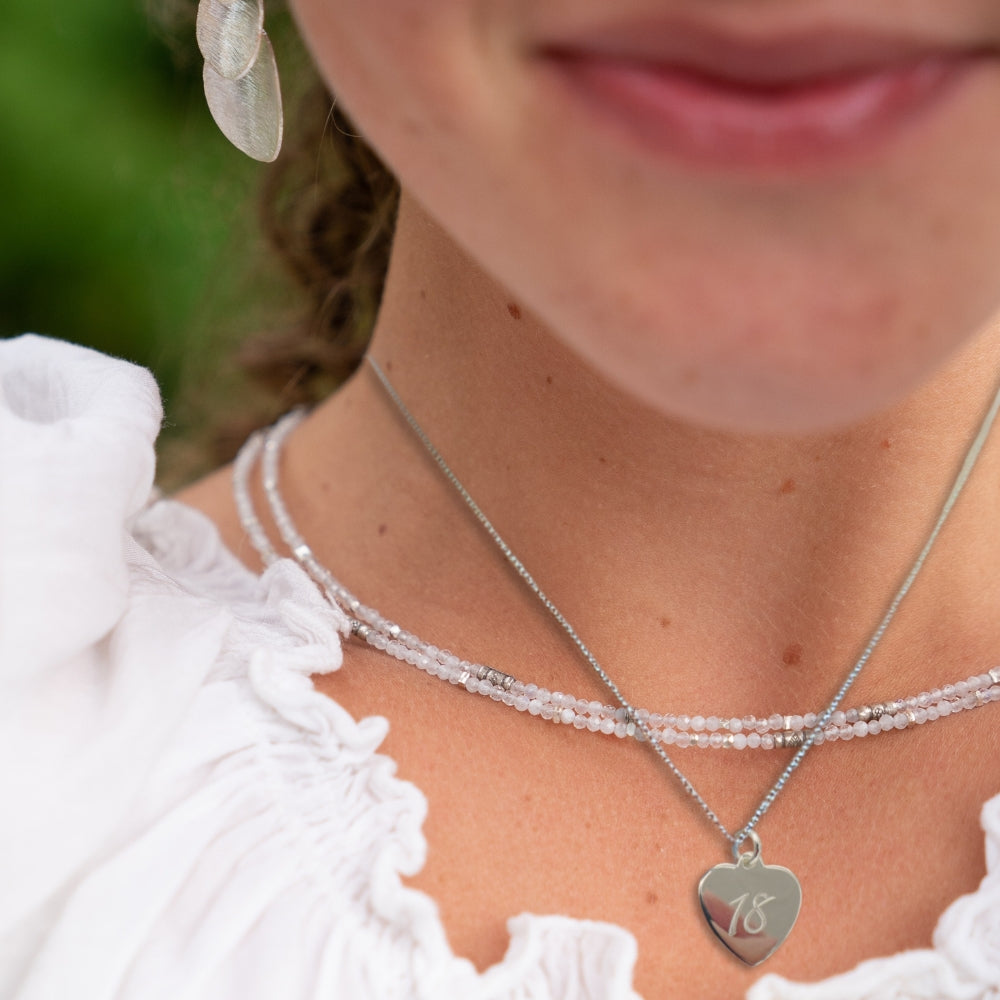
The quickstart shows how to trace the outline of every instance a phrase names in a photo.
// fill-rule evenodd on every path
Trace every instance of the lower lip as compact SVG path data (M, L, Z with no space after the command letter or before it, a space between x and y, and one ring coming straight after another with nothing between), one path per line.
M680 69L589 55L559 54L547 60L577 99L610 124L626 131L648 148L708 166L735 169L774 169L819 166L872 150L938 104L965 77L978 60L973 56L924 58L874 71L765 89L699 75Z

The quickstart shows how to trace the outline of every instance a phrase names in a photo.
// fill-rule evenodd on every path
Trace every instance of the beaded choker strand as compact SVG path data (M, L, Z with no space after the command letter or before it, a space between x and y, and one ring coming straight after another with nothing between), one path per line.
M248 484L252 467L261 455L263 487L278 532L294 557L328 597L350 617L352 635L429 674L527 714L578 729L648 743L720 832L730 841L735 864L718 864L707 872L698 886L703 915L717 938L739 960L755 966L775 952L793 927L801 905L801 888L792 871L762 862L761 841L755 829L812 746L908 729L1000 700L1000 668L920 694L842 710L841 702L871 656L919 572L973 468L1000 407L1000 390L996 395L968 451L950 493L925 544L872 637L830 704L820 712L734 717L659 713L633 707L473 500L402 401L376 361L367 359L392 402L520 577L544 604L618 701L617 706L577 698L520 681L509 673L462 659L419 638L360 602L320 564L294 525L279 491L278 470L281 447L305 414L295 410L268 431L255 434L246 442L234 465L234 495L244 529L265 565L280 559L254 511ZM792 758L747 823L732 834L667 754L666 748L795 750ZM740 850L749 841L751 850Z

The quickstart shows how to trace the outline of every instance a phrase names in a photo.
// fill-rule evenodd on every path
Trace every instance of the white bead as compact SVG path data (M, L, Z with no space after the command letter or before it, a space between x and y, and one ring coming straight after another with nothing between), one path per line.
M748 745L748 736L740 732L734 734L733 745L734 749L741 750L745 749Z
M723 747L724 738L721 732L716 731L709 734L709 745L713 748L717 749Z
M870 735L876 735L882 731L879 720L872 720L867 723L867 730Z
M576 713L570 708L563 708L559 714L560 716L560 721L565 724L569 724L573 722L576 717Z
M705 724L706 730L711 733L718 731L721 725L719 718L712 716L706 719Z
M627 728L626 724L622 722L615 723L614 731L614 735L619 738L624 738L627 734Z
M854 735L860 738L866 737L869 733L868 727L866 723L859 721L854 723L853 728Z
M756 749L760 747L762 738L760 734L756 732L752 732L746 737L747 741L747 746L752 749Z
M882 732L888 732L894 728L893 716L885 714L878 720L880 728Z
M696 738L697 746L703 749L708 748L710 739L709 734L702 732L697 734Z
M830 720L833 725L840 727L846 724L846 716L844 712L839 710L834 712Z
M586 722L586 728L591 732L598 732L600 728L600 719L591 716Z
M693 732L700 733L704 731L706 724L705 718L699 715L700 716L694 716L691 720L690 727Z
M894 728L898 730L904 730L909 724L909 720L903 711L893 715L893 720Z
M676 745L680 748L685 748L689 746L691 742L691 735L686 732L678 732L676 739Z
M514 706L517 711L523 712L529 709L530 699L523 695L521 695L514 700Z
M601 720L600 727L601 733L607 735L614 733L616 724L612 718L605 718Z
M543 706L542 702L536 698L529 700L528 707L528 711L530 715L535 716L539 715Z
M741 733L743 729L743 721L737 718L734 718L729 720L727 727L730 732L736 734Z

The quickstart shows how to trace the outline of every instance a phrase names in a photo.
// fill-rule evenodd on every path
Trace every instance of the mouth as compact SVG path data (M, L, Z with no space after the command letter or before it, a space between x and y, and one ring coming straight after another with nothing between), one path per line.
M939 105L986 60L995 60L996 52L982 47L949 47L921 41L839 31L820 32L765 39L736 38L686 26L631 25L541 47L542 65L566 98L607 128L628 136L650 151L721 169L781 169L819 166L870 152Z

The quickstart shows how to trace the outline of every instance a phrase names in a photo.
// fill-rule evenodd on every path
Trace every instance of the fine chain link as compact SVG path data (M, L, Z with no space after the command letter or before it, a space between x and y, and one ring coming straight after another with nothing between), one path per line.
M677 766L651 731L647 722L641 718L580 637L575 629L541 588L461 482L401 398L378 363L369 353L366 358L386 392L412 430L509 563L569 637L663 762L678 780L685 791L701 808L708 819L732 845L734 856L738 858L740 846L748 839L799 766L870 659L923 566L937 538L970 476L1000 409L999 387L968 450L947 498L922 549L858 659L802 744L745 824L734 834L729 831L692 783Z

